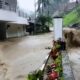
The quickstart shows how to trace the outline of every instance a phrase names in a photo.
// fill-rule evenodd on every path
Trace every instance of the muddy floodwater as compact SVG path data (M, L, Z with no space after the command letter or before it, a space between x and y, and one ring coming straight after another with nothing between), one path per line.
M9 39L3 42L0 42L0 80L27 80L26 77L28 74L30 72L40 68L42 65L46 56L49 52L50 50L45 48L50 47L52 47L53 33L48 33L46 34L39 35L33 36L27 36L19 38L15 38ZM73 70L74 76L75 76L75 80L80 80L80 48L75 48L70 50L69 51L69 56Z
M25 80L26 77L28 73L35 70L40 68L42 65L46 56L49 52L50 50L44 48L49 47L53 46L52 45L53 35L53 33L47 33L47 34L32 36L27 36L19 38L14 38L6 40L8 41L0 42L0 80Z

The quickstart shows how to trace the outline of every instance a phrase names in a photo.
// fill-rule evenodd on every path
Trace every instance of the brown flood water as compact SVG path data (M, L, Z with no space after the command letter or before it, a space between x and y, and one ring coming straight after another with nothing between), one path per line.
M52 46L53 33L46 33L48 34L33 36L27 36L22 38L18 38L8 39L8 40L4 42L0 42L0 80L25 80L26 75L30 72L36 69L40 68L43 63L46 56L50 50L44 49L47 48L45 47ZM75 78L75 80L80 80L80 48L76 48L78 49L71 49L69 53L69 55L72 66Z
M52 45L53 33L47 33L47 34L32 36L28 36L21 38L16 38L8 39L8 40L4 42L0 42L0 80L25 80L25 78L29 72L33 71L41 67L47 54L48 54L50 50L44 49L47 47Z

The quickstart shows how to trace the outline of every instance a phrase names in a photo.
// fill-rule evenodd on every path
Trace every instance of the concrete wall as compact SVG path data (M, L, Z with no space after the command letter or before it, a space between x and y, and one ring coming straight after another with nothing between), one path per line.
M25 35L26 31L26 30L25 26L21 25L17 24L19 25L15 24L9 24L11 25L7 24L6 26L7 26L6 32L6 36L7 38L16 37L20 37Z

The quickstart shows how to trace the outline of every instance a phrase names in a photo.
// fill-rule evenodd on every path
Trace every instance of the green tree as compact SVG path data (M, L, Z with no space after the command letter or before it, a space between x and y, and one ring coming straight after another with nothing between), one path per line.
M44 31L47 30L45 31L50 31L49 26L50 28L50 24L52 24L52 18L49 16L44 16L42 15L38 17L37 22L41 24L43 26L40 28Z

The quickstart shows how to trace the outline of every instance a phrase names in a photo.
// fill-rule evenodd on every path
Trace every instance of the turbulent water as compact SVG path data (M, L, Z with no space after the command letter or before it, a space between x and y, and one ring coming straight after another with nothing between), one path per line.
M27 36L22 38L18 38L8 39L8 40L4 42L0 42L0 80L25 80L26 77L28 73L36 69L40 68L43 63L45 58L49 51L50 50L45 49L46 47L51 46L52 46L53 33L48 33L48 34L33 36ZM73 70L75 78L75 80L80 80L80 48L75 49L77 48L69 50L69 56Z
M34 36L25 36L27 37L18 38L8 39L8 40L4 42L0 42L0 80L25 80L26 77L28 73L32 71L41 67L47 54L49 53L49 50L45 49L46 47L51 46L52 46L53 33L48 33L46 34Z

